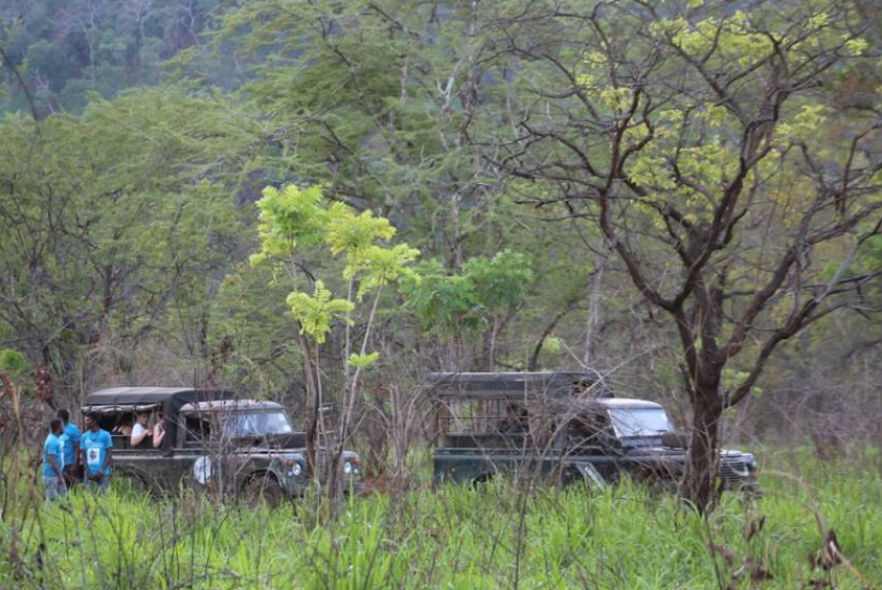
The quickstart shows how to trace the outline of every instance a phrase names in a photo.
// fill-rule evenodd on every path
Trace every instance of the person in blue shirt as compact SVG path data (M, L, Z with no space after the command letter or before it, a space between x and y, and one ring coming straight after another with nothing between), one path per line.
M80 476L79 467L80 443L81 433L79 428L74 423L70 422L69 412L65 409L60 409L57 413L57 418L61 419L63 423L63 432L62 436L64 465L63 474L67 488L69 489L79 480Z
M66 488L63 476L64 461L63 456L63 445L61 437L63 430L63 422L58 418L51 420L49 425L50 431L44 443L42 473L45 489L45 496L47 501L52 501L65 495Z
M81 454L84 467L85 484L88 489L97 487L98 493L103 493L108 485L110 477L112 454L112 442L110 434L105 430L101 429L93 415L86 415L85 420L86 431L81 436L80 442Z

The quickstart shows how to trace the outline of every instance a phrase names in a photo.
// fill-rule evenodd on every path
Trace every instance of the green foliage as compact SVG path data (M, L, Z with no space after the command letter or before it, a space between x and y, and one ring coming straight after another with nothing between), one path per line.
M234 115L209 98L190 98L172 89L148 90L111 101L94 101L79 119L58 115L42 121L37 135L31 120L13 116L0 123L0 176L8 180L0 185L0 217L4 226L18 230L0 233L0 265L4 278L1 288L6 305L0 308L0 334L14 333L23 350L33 357L46 353L63 383L78 381L77 371L91 372L90 363L123 354L156 333L188 339L206 329L213 297L223 277L222 269L245 254L247 216L241 213L233 196L241 187L240 176L253 162ZM208 352L193 345L179 355L197 357Z
M377 241L390 241L395 235L396 231L387 218L374 216L371 211L364 211L358 214L349 206L339 202L331 205L328 211L328 221L326 227L325 240L329 247L332 255L344 254L345 264L342 275L345 280L360 280L357 296L361 298L366 294L397 280L408 271L407 267L419 256L419 251L404 244L399 244L388 248L377 245Z
M319 343L324 343L327 335L331 328L331 320L336 316L347 317L355 308L354 303L345 299L333 298L330 291L326 289L322 280L317 280L315 284L315 289L313 297L301 292L293 292L289 294L286 300L294 316L301 323L301 331L310 335Z
M408 304L414 311L425 331L438 329L445 333L452 333L459 329L474 331L481 327L480 315L473 313L475 306L475 299L470 282L463 275L449 274L441 262L436 260L422 262L417 268L419 282L410 278L405 280L403 288Z
M750 576L751 562L772 575L772 580L754 579L750 588L804 588L831 576L842 590L867 587L843 564L828 572L811 567L806 559L820 550L826 533L814 516L835 532L841 550L855 569L870 582L882 577L882 513L877 509L881 474L863 466L802 460L792 463L782 456L762 466L771 474L763 477L764 497L755 504L727 494L719 510L705 520L668 495L658 495L630 482L598 493L577 485L563 490L539 485L530 493L502 478L476 490L469 486L418 487L395 495L377 493L349 502L336 522L317 525L312 501L276 508L227 505L190 492L159 501L132 492L115 480L108 494L99 498L79 491L64 504L45 504L24 473L4 464L4 472L19 474L1 481L8 511L2 515L6 534L0 537L0 587L43 588L40 578L21 574L36 563L60 587L113 587L131 579L138 587L249 588L258 587L289 588L572 588L717 588L746 563L738 582ZM774 476L783 466L797 466L796 478ZM746 533L764 516L764 526L748 539Z
M359 284L353 300L351 287L347 299L334 298L321 279L315 281L314 296L298 291L291 292L286 300L294 316L301 323L301 332L309 334L320 344L324 343L334 318L340 316L348 324L354 323L351 315L356 309L355 300L359 300L368 292L375 291L405 275L412 276L413 272L407 267L419 256L419 251L404 244L385 247L377 242L392 240L396 230L386 218L376 216L368 210L358 214L349 206L339 202L326 206L323 202L322 188L317 185L303 190L289 184L280 191L270 188L264 189L263 197L257 204L260 211L260 225L261 251L251 257L252 264L260 264L271 254L292 261L308 246L323 243L328 247L331 256L343 256L345 263L341 276L351 285ZM379 355L352 354L347 362L358 369L373 363Z
M562 340L556 337L548 337L543 340L542 345L542 353L546 354L550 354L554 355L559 354L563 351Z
M36 98L40 117L61 110L80 113L86 105L88 93L97 93L106 98L112 98L126 88L159 82L161 62L199 41L210 21L209 14L221 4L216 0L141 0L123 4L110 0L40 0L28 2L0 0L0 41ZM6 101L0 95L0 111L27 110L24 94L16 80ZM205 62L200 62L203 67L210 70Z
M463 263L462 274L472 286L472 290L479 304L492 315L497 315L522 302L526 292L526 288L533 276L528 259L524 254L506 249L496 254L492 258L474 257Z
M358 267L359 259L363 252L379 240L387 241L392 239L395 234L395 229L386 218L374 216L372 211L368 210L358 214L350 207L337 201L329 207L328 213L330 218L327 225L326 240L333 255L346 254L347 258L347 274L352 275Z
M379 357L379 353L373 352L374 353L364 354L352 353L347 361L349 365L355 368L365 368L375 362Z
M29 366L27 359L22 353L16 350L7 348L0 350L0 371L5 371L15 378L23 376L27 373Z
M408 302L426 331L438 330L449 335L464 330L474 333L483 329L495 319L523 302L532 273L525 255L504 249L492 258L477 257L467 260L459 274L449 274L439 261L430 261L422 264L418 269L420 280L411 280L404 283Z
M260 213L260 222L258 228L262 247L260 252L251 258L252 264L258 264L270 255L292 256L297 245L306 246L314 244L322 239L322 233L327 223L327 211L322 204L323 195L321 187L317 185L303 190L294 185L287 185L280 191L272 187L264 188L262 198L256 203Z

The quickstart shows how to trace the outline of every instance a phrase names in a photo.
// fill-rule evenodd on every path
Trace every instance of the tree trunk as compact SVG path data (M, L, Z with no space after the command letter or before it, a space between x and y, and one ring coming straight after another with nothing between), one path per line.
M715 386L711 390L703 386L695 392L693 424L681 496L694 504L700 513L705 514L711 510L716 500L717 492L716 483L719 455L718 451L720 422L723 407Z
M317 447L318 419L320 404L316 380L316 371L313 370L311 353L309 345L305 337L299 331L298 324L298 341L304 357L304 376L306 384L308 415L305 436L307 469L312 478L318 477Z

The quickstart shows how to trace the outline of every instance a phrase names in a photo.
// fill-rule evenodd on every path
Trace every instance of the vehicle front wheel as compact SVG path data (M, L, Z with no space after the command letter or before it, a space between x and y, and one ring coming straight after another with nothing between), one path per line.
M283 500L285 495L281 485L276 477L270 473L252 475L245 481L242 491L246 501L253 504L258 504L262 501L271 506L278 506Z

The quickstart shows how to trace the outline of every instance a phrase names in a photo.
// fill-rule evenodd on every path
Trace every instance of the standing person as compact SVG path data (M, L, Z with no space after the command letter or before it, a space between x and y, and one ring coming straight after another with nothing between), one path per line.
M147 439L153 438L153 431L147 426L151 412L147 411L145 412L140 412L137 414L136 421L131 432L130 447L135 448L142 444Z
M49 426L50 431L44 443L43 452L43 462L42 473L45 489L45 496L47 501L52 501L65 495L66 488L63 476L63 469L64 465L62 436L63 430L63 421L57 418L51 420Z
M65 409L59 409L56 417L62 420L63 426L62 443L63 441L63 457L64 461L63 474L67 488L69 489L80 479L79 467L80 443L81 433L76 424L70 422L69 412Z
M110 468L112 457L112 441L109 433L99 427L94 415L88 414L85 419L86 432L81 435L81 448L83 460L86 487L90 488L97 485L98 493L104 493L109 482L110 476Z

